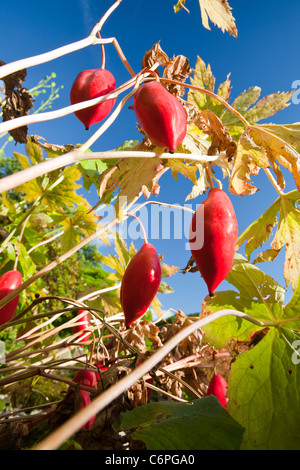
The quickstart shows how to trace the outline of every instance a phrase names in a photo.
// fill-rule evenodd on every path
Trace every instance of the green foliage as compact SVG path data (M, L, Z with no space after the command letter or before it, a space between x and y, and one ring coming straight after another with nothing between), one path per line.
M135 440L140 440L145 443L147 450L237 450L242 440L243 429L221 406L215 397L206 397L189 404L184 404L176 402L154 402L136 408L132 411L121 414L115 426L116 430L129 432L128 438Z

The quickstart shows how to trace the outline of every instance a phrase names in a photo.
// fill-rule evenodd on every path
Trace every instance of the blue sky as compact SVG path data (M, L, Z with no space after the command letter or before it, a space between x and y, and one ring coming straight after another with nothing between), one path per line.
M238 38L233 37L212 25L210 32L202 27L199 2L195 0L187 0L186 5L191 14L183 10L175 15L173 11L174 0L157 1L133 0L124 0L109 18L102 31L102 37L116 37L134 71L139 72L144 53L157 41L170 58L181 53L189 58L191 67L195 65L198 56L211 65L217 85L225 80L229 72L232 86L232 100L244 90L256 85L262 88L261 97L277 91L290 91L295 80L300 80L299 51L299 33L300 1L291 0L285 4L272 0L246 2L239 0L229 0L238 30ZM8 62L45 52L86 37L94 25L113 2L108 0L71 0L44 2L30 0L25 4L19 0L1 0L2 25L1 32L0 59ZM69 105L69 91L76 76L81 70L101 66L101 51L99 46L92 46L52 61L29 68L24 86L31 88L42 78L52 72L56 73L56 84L65 86L60 93L60 99L55 102L54 109ZM183 275L179 273L169 281L176 293L159 297L165 308L179 308L188 313L199 311L207 290L198 273ZM261 190L251 197L232 197L241 232L265 210L277 196L264 174L260 173L254 180ZM49 142L59 144L82 143L91 135L74 116L70 115L58 120L30 126L29 133L41 135ZM126 107L110 129L93 145L92 150L97 151L110 150L130 139L140 139L134 113ZM193 184L181 176L176 181L167 173L161 180L161 191L156 200L172 203L183 204ZM152 240L158 252L162 254L166 263L184 267L189 258L189 252L184 249L184 240ZM106 67L114 74L118 87L130 77L112 45L106 45ZM292 104L268 121L276 123L289 123L299 121L300 105ZM284 281L282 276L284 253L281 253L275 263L265 263L260 267L284 286ZM97 195L93 191L87 196L93 205L97 201ZM194 201L195 206L203 201L202 197ZM220 290L228 287L226 282L220 286ZM22 150L20 145L9 149ZM140 239L136 244L137 248L142 244ZM289 187L293 190L293 181ZM225 190L228 184L224 181Z

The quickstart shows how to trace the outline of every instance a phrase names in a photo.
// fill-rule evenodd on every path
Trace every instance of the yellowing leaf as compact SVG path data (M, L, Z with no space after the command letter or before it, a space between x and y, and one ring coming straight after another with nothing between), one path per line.
M267 261L274 261L274 260L278 255L280 251L281 250L268 249L270 250L266 250L257 255L257 257L253 260L253 264L255 264Z
M194 71L193 78L190 78L191 84L201 88L205 88L210 91L214 92L215 82L215 78L212 73L210 65L206 66L204 61L198 56L195 66ZM211 103L212 99L204 93L190 89L187 96L189 102L194 104L201 110L207 109Z
M32 163L32 164L36 164L41 162L43 158L43 152L40 146L34 142L28 137L27 140L26 148L26 152Z
M281 93L277 92L267 96L263 98L251 108L245 112L244 116L250 123L254 123L260 120L265 119L274 115L274 114L290 105L289 101L293 91L289 92L285 92Z
M177 182L177 176L180 172L183 176L189 178L195 185L197 182L197 166L195 165L190 165L181 160L175 159L168 159L167 164L166 164L171 170L172 175Z
M122 210L126 204L130 202L143 191L146 197L154 190L157 191L157 183L158 179L165 169L161 163L159 157L139 159L130 158L118 160L118 163L111 168L107 169L101 176L100 181L99 194L100 200L108 201L115 191L119 190L117 201L115 206L116 212L118 217L122 218Z
M205 28L210 30L209 23L209 19L222 30L222 32L226 31L235 37L237 37L237 29L235 24L235 20L231 12L231 8L226 0L199 0L202 18L202 23Z
M277 222L277 215L280 209L281 201L279 197L266 211L241 234L239 236L237 242L237 250L246 241L245 252L248 259L249 259L252 252L264 243L269 240L272 233L272 229Z
M284 140L269 132L264 130L263 126L254 126L249 129L249 134L255 143L257 145L265 149L271 166L276 174L278 183L283 189L285 185L282 173L279 167L281 165L293 174L297 188L300 188L300 154Z
M261 167L267 168L269 164L266 151L261 147L255 144L255 143L245 132L240 138L237 145L237 151L232 170L231 176L229 182L229 189L231 193L241 196L246 195L250 195L254 193L258 190L252 183L251 178L252 175L257 175Z
M244 115L248 108L256 102L259 97L261 92L261 88L257 86L254 86L243 92L236 98L233 100L232 107L236 109L240 114ZM228 110L225 110L222 116L222 120L223 124L230 125L241 125L240 121L237 116Z
M287 197L282 197L281 200L282 203L280 213L280 218L276 234L271 244L271 248L275 250L280 250L285 244L286 250L286 255L284 267L284 276L288 287L291 283L293 289L296 289L298 285L298 281L300 274L300 212Z
M283 124L279 125L275 124L263 124L262 126L258 125L255 127L262 127L273 134L289 144L298 152L300 152L300 121L292 124Z

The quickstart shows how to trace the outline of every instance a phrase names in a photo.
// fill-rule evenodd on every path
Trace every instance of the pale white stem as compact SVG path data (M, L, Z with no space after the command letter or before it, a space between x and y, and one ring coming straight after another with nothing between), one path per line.
M188 336L198 329L201 328L215 320L227 315L232 315L243 318L261 327L267 326L268 322L265 323L257 320L242 312L229 309L213 313L206 317L195 322L184 329L171 338L167 343L139 366L135 370L95 398L92 402L77 413L56 430L37 445L34 450L53 450L57 448L61 445L83 426L87 421L102 410L120 395L129 389L135 383L140 379L150 370L154 367L175 347Z
M22 170L14 174L5 177L0 180L0 193L5 192L21 185L33 179L63 167L86 160L134 158L150 158L159 157L163 159L177 159L200 162L206 162L215 161L224 157L223 154L211 156L181 153L169 154L171 153L160 153L144 151L118 151L92 152L87 153L82 151L82 146L79 150L74 150L65 154L49 160L45 160L38 164ZM88 145L90 144L90 139Z
M91 45L96 41L99 42L99 38L97 41L93 36L89 36L86 38L67 45L58 48L51 51L34 56L23 59L18 60L4 65L0 67L0 79L10 74L22 69L28 68L32 66L38 65L53 60L69 53L71 53Z
M83 297L79 299L78 298L78 302L82 302L89 299L103 294L104 293L109 292L113 290L117 290L121 285L121 283L118 283L118 284L107 288L101 289L97 291L92 292Z
M50 61L65 55L95 44L102 44L112 42L114 42L114 38L104 39L96 37L97 32L100 31L103 25L112 12L118 7L122 0L117 0L107 11L103 16L100 21L96 24L88 37L70 44L66 45L45 53L12 62L4 65L0 67L0 79L14 72Z
M25 116L18 117L1 123L0 126L0 133L4 133L9 131L26 125L53 120L67 115L79 110L87 108L103 102L104 101L117 98L119 94L132 86L132 83L128 83L109 93L100 97L95 98L71 105L57 110L44 112L45 113L32 114Z
M100 32L102 28L102 27L105 22L115 9L119 6L122 1L123 0L117 0L114 3L106 12L102 17L99 22L95 25L90 34L91 36L95 36L99 30Z
M27 254L29 254L37 248L44 245L49 243L51 242L60 236L64 233L64 231L60 231L60 232L49 238L41 242L30 248L27 252Z
M92 144L109 128L112 123L117 117L126 103L134 94L136 90L135 86L134 89L127 95L126 95L116 107L114 111L111 114L101 126L85 143L80 146L80 151L84 152L91 147Z

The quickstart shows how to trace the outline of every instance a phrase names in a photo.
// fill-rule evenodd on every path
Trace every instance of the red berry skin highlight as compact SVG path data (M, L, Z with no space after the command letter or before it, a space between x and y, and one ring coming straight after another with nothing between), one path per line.
M116 89L116 86L114 76L108 70L102 69L93 69L89 70L84 70L78 74L72 86L70 93L70 101L72 105L108 94L110 92ZM88 130L90 126L104 119L109 114L115 103L116 99L111 99L98 104L75 112L75 116L82 122L87 130Z
M3 274L0 278L0 301L16 289L22 284L22 276L20 272L16 270L10 270ZM18 295L0 309L0 325L4 324L11 320L14 316L16 311L19 300L19 295Z
M79 370L73 379L74 382L79 383L88 387L97 389L97 381L100 374L90 371ZM89 391L80 389L80 393L81 401L80 410L86 406L91 402L90 393ZM93 416L82 428L87 430L91 427L97 416Z
M137 120L154 145L168 149L173 153L177 147L183 140L187 131L187 115L185 110L177 98L165 89L162 84L157 81L152 81L144 84L139 87L134 96L134 108Z
M226 409L226 404L228 400L226 397L227 389L228 385L226 381L223 376L217 374L212 377L207 392L207 396L212 395L216 396L223 408Z
M81 323L80 325L75 325L73 329L73 333L77 333L81 331L85 330L91 326L88 312L86 310L86 314L80 317L77 321ZM91 335L91 332L84 332L76 338L77 343L78 342L83 342L88 341ZM84 310L78 310L78 315L84 312Z
M153 245L149 243L145 243L131 260L126 269L122 281L120 295L121 304L125 318L125 325L128 327L145 313L148 309L152 301L156 295L161 281L161 268L159 258Z
M234 209L230 199L224 191L218 188L214 188L209 191L207 199L199 206L194 215L191 222L189 235L190 247L193 257L200 272L208 288L210 296L214 294L215 290L219 285L228 275L232 267L235 251L238 232L238 225ZM202 246L197 246L197 238L204 240ZM203 224L201 220L203 207L204 209L204 215Z

